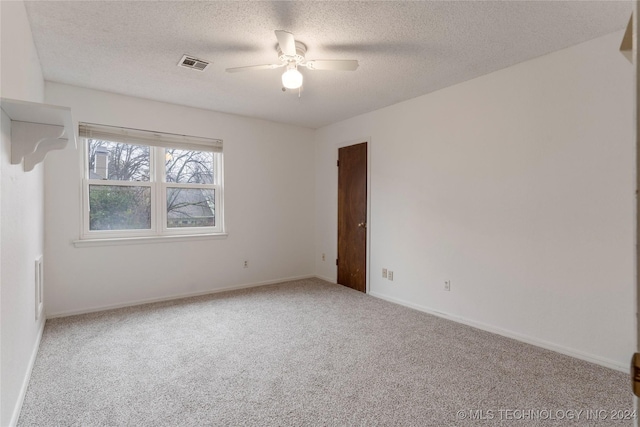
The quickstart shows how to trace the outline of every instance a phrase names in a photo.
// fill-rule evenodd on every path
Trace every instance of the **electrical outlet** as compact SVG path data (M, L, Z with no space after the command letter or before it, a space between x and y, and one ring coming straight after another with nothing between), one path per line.
M387 270L388 269L384 268L382 270L382 276L383 278L387 278L388 275Z
M391 281L395 280L393 278L393 273L394 275L393 271L389 270L388 273L388 279Z
M244 269L245 268L248 268L249 267L248 260L245 260L243 264Z
M444 285L444 290L446 291L450 291L451 289L451 281L449 280L445 280Z
M325 253L322 253L322 257L321 257L323 262L327 260L326 259Z

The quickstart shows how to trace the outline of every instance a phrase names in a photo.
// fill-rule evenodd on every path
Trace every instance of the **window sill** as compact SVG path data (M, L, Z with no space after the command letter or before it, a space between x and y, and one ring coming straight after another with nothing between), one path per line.
M77 248L83 247L106 246L112 246L159 243L210 240L226 239L228 237L228 233L212 233L210 234L176 235L156 236L130 237L116 238L82 239L72 241L73 245Z

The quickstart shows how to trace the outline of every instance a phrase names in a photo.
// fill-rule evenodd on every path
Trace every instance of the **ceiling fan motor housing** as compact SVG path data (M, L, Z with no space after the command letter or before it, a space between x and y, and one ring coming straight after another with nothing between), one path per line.
M295 62L297 65L305 61L305 56L307 49L306 45L301 42L295 41L296 52L295 56L286 55L282 51L279 44L276 47L280 61L286 63Z

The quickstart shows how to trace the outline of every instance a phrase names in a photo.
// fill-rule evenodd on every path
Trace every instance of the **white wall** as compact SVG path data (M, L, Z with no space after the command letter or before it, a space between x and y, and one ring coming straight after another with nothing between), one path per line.
M45 91L47 102L71 107L75 122L79 121L224 139L225 221L229 235L225 240L214 240L77 248L71 243L80 236L80 190L81 164L80 151L71 148L50 153L45 162L46 258L47 289L45 293L49 315L66 314L160 298L198 293L251 284L313 275L314 191L313 130L135 98L47 82ZM242 268L244 259L249 260L249 269Z
M2 27L0 37L0 45L2 54L1 63L1 88L0 93L2 97L37 102L43 102L44 96L44 83L41 66L32 36L30 24L27 17L24 1L18 0L16 1L2 1L0 11Z
M10 165L11 134L9 117L2 112L0 147L0 354L0 425L7 426L16 422L44 324L44 315L37 323L35 319L35 275L34 262L43 252L43 179L42 164L26 174L21 165ZM44 83L41 69L23 2L4 2L0 3L1 80L0 91L3 97L42 103L44 96Z
M421 309L445 314L459 320L626 371L634 346L634 167L632 67L618 51L622 33L616 33L421 97L319 129L316 138L316 274L335 279L336 226L337 174L335 163L338 143L370 137L371 163L371 271L370 293ZM381 278L382 267L395 271L394 282ZM451 292L443 291L444 279L451 279ZM327 262L320 261L322 252L327 253Z

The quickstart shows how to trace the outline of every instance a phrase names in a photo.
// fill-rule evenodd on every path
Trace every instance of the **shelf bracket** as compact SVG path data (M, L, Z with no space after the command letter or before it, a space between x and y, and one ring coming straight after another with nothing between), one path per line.
M62 138L65 132L65 127L62 125L52 125L18 121L12 121L11 126L11 137L12 141L19 141L19 144L12 144L11 151L11 164L20 164L24 158L25 163L24 165L25 171L30 171L38 163L43 160L50 149L60 149L65 147L68 141L68 138Z
M44 160L48 152L65 148L70 141L76 146L76 140L70 108L66 107L2 98L0 98L0 105L11 121L11 154L10 158L11 164L23 164L24 171L32 171L36 165Z

